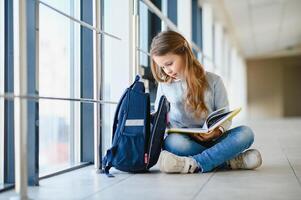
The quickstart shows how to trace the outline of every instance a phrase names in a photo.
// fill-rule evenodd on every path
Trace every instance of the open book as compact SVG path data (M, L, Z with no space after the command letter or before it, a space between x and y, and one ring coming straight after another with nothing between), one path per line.
M228 112L227 107L225 107L217 110L211 113L206 119L202 128L169 128L165 131L168 133L175 133L194 134L204 134L208 133L213 130L227 121L232 119L235 116L241 111L241 108L233 109L235 110L229 111Z

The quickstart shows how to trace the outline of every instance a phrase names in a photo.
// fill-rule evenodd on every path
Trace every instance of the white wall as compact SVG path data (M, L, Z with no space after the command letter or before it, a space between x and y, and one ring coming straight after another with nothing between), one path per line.
M228 36L225 32L224 35L223 44L224 42L223 49L223 55L222 68L221 72L224 77L225 77L225 78L227 82L229 78L230 62L230 45Z
M275 59L268 59L264 60L248 60L248 96L249 114L249 118L254 119L274 118L278 118L282 117L284 112L283 107L283 93L283 84L284 74L282 64L283 61Z
M213 57L213 28L212 30L213 24L213 11L211 6L209 3L205 3L203 4L202 5L202 11L203 15L202 19L203 29L202 28L203 34L202 32L203 38L203 51L205 55L209 58L209 60L207 59L204 60L204 65L207 71L213 71L213 65L212 61Z
M215 72L220 75L222 76L223 58L223 44L223 27L221 23L217 22L215 22L214 25L215 29L214 27L214 60L216 68Z
M241 120L245 119L247 115L248 111L247 110L247 95L246 74L246 66L245 61L237 52L236 48L232 47L231 52L231 58L230 56L231 61L230 72L230 76L228 88L229 99L230 103L230 107L233 108L241 107L242 109L241 113L240 113L236 119Z
M301 82L300 78L301 70L301 55L292 56L272 58L251 59L247 61L248 79L248 95L249 117L253 119L279 118L284 117L301 117L301 108L300 104L301 100L301 92L300 88Z

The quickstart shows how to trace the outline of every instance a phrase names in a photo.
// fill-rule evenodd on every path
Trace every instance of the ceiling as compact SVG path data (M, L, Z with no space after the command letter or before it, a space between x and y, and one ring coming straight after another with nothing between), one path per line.
M301 50L301 0L224 0L224 8L234 29L236 37L238 41L243 54L247 58L277 54L287 54L291 52L295 52Z

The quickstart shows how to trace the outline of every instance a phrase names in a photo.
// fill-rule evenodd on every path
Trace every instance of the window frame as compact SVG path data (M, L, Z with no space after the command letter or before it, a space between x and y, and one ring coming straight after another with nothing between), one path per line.
M81 61L80 50L81 40L80 25L70 20L70 48L72 51L70 55L70 63L71 67L70 74L70 96L74 98L80 98L81 84L81 77L80 79L81 69L80 65ZM80 120L81 120L80 103L78 102L71 102L70 116L71 116L70 122L71 126L70 134L70 142L71 140L70 148L71 156L70 154L71 159L71 163L80 163L80 154L81 150L80 139L80 125L81 127ZM78 19L79 19L81 15L80 4L80 0L70 0L70 6L71 12L70 10L71 15Z
M0 94L4 94L4 86L5 88L4 79L4 40L5 42L4 33L4 22L5 18L4 13L4 0L0 0L0 26L0 63L0 76L1 74L0 81ZM0 98L0 189L2 184L3 186L4 184L4 98Z
M85 27L81 27L81 50L80 54L81 60L81 80L81 98L89 98L93 99L93 47L93 32ZM94 105L91 104L81 103L80 111L82 116L81 121L81 127L80 141L81 149L80 158L81 162L93 163L94 161L94 109ZM81 20L89 24L93 24L93 0L81 0L81 7L80 5L81 13Z
M178 6L178 0L164 0L167 1L167 16L176 26L177 24L178 19L177 21L177 19L178 15L177 17L178 13L177 14Z
M202 51L203 47L203 38L202 31L203 27L202 18L202 7L198 5L198 0L192 0L192 13L191 11L192 17L192 40ZM193 52L197 55L200 60L202 57L201 52L196 52L194 49ZM202 63L202 60L201 61Z
M14 157L14 102L10 100L5 100L4 103L4 186L3 191L9 186L13 186L15 179L15 172L14 168L15 164ZM5 61L4 70L4 93L14 93L14 44L13 35L14 31L13 22L13 1L5 0L4 5L4 19L5 23L4 32L5 42L4 51L4 63Z

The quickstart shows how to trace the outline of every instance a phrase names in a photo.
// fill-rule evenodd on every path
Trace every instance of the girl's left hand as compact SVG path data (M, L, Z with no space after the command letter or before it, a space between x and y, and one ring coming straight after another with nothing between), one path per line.
M222 131L217 128L208 133L204 134L194 134L190 136L198 141L202 142L211 141L219 137L223 134Z

